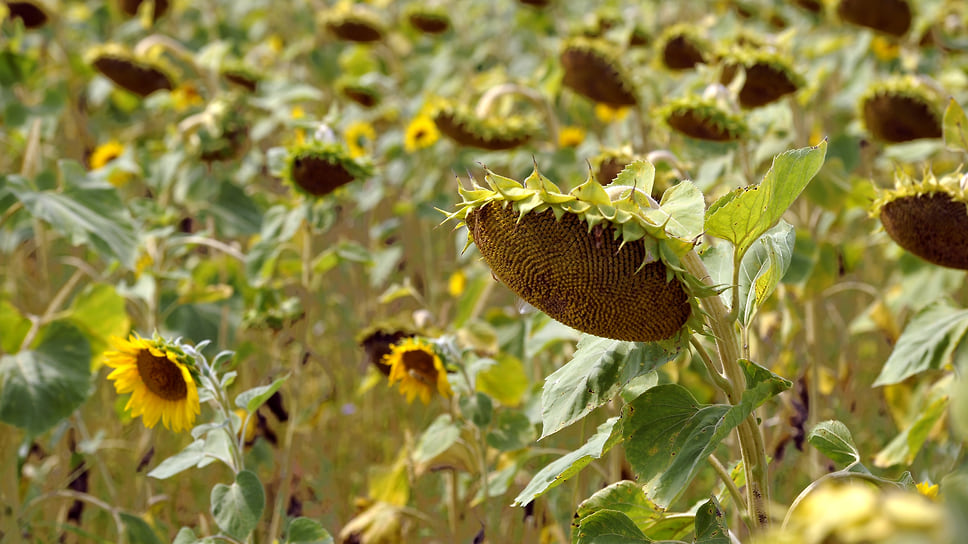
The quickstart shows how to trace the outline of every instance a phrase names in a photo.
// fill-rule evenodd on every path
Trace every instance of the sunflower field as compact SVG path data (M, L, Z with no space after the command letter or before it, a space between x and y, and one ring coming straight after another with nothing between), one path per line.
M141 543L362 544L451 543L937 544L961 541L968 532L968 87L968 3L958 0L707 0L694 2L541 0L325 0L281 2L266 0L0 0L0 541L15 543Z

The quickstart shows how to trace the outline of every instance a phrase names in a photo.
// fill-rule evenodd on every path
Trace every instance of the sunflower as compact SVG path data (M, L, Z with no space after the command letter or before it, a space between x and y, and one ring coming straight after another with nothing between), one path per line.
M566 126L561 129L558 136L559 147L576 147L584 141L586 133L581 127L573 126Z
M132 393L124 409L133 417L142 416L144 425L152 429L160 419L166 428L179 432L190 429L200 411L198 390L193 375L193 367L189 358L174 344L160 337L145 339L133 333L128 340L116 337L109 339L115 350L105 353L105 364L114 369L108 376L119 394Z
M349 153L351 158L358 158L367 155L367 146L376 139L376 133L374 128L370 123L364 122L355 122L348 125L344 131L344 135Z
M628 115L629 108L624 106L620 107L615 107L605 103L596 103L594 110L595 117L604 123L617 122L623 120Z
M439 139L439 132L435 123L431 117L424 115L420 115L412 120L405 131L404 144L405 150L409 153L431 146Z
M96 170L105 166L105 165L121 156L125 150L124 145L117 140L111 140L96 147L90 156L89 161L91 170Z
M418 393L424 404L428 404L435 389L443 396L450 397L452 393L442 361L429 343L413 338L407 338L392 346L390 353L383 358L383 364L390 366L389 383L400 382L400 392L406 394L408 402L412 402Z

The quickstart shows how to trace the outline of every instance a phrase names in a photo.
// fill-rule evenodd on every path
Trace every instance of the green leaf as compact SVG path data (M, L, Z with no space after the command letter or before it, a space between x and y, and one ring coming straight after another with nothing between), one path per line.
M287 531L286 544L333 544L334 540L328 531L318 522L309 518L303 517L299 517L292 520L289 525Z
M456 329L458 329L465 325L472 316L479 305L480 298L487 292L487 286L495 281L488 273L472 275L468 278L464 291L460 296L456 304L456 312L451 325Z
M377 250L372 253L372 266L369 271L370 286L376 288L383 286L392 273L396 270L400 261L404 255L404 248L401 246L392 246Z
M501 451L514 451L525 447L535 440L535 431L534 426L525 414L517 411L510 411L506 410L498 413L494 426L486 437L487 444Z
M177 534L172 544L194 544L200 542L192 529L188 527L182 527Z
M647 527L662 517L662 512L650 501L640 485L632 481L624 480L610 485L598 491L580 504L575 515L578 524L585 518L598 511L607 510L621 512L643 532L647 532Z
M110 347L108 339L112 336L124 337L130 330L132 324L125 308L125 299L117 291L113 285L105 284L93 284L88 286L73 300L70 310L70 321L84 333L90 344L94 359L92 368L96 370L103 362L103 354Z
M873 462L876 467L885 468L898 464L911 464L921 449L931 430L939 420L947 411L949 399L946 395L936 399L923 409L915 422L908 428L899 434L882 450L875 455Z
M480 429L486 428L489 424L491 420L493 412L493 405L491 399L484 393L477 392L471 395L462 396L459 400L459 405L461 413L466 420L471 422Z
M43 328L40 332L34 348L0 358L0 420L23 429L31 435L41 434L69 415L81 405L91 392L90 368L91 356L89 343L81 331L67 321L55 321Z
M188 469L199 465L199 463L205 460L204 451L205 439L198 439L191 443L178 453L162 461L157 467L150 471L147 475L157 479L165 479Z
M968 117L958 103L952 97L948 105L945 110L943 120L943 135L945 144L948 149L968 153Z
M573 359L546 378L542 394L542 416L543 428L541 439L573 423L607 402L635 377L649 372L676 357L678 351L671 351L657 343L644 344L607 339L584 334L579 341Z
M751 361L744 359L739 359L739 363L743 369L747 384L747 388L743 393L740 405L747 406L751 410L759 407L768 399L781 393L792 386L792 382Z
M847 466L860 461L860 454L847 427L842 422L835 420L829 420L817 424L810 432L807 438L810 444L836 463Z
M898 383L909 377L925 371L941 369L952 360L968 329L968 310L954 307L943 300L927 306L912 318L898 340L891 354L873 385L878 386Z
M612 183L610 187L617 187L621 186L634 187L646 194L651 194L653 188L655 175L655 168L653 164L646 160L636 160L625 166Z
M754 243L743 258L739 271L739 314L741 323L748 325L756 309L766 301L785 274L790 264L795 241L795 228L781 219L776 226L769 230Z
M758 185L740 189L724 197L707 211L705 228L708 234L730 241L737 248L737 255L741 257L761 235L774 226L783 214L792 204L821 167L826 153L827 144L824 140L817 146L788 151L777 156L762 182Z
M549 490L557 486L578 472L593 460L599 458L621 440L620 426L615 426L620 418L612 417L599 426L596 433L580 448L565 455L554 461L538 472L514 500L514 505L523 506Z
M445 451L453 445L458 439L460 435L460 428L453 422L450 414L441 414L434 421L424 432L418 441L414 451L413 457L416 462L425 462L431 460Z
M666 231L672 235L687 240L695 240L703 234L703 224L705 208L705 201L702 193L691 181L683 180L668 189L663 193L660 205L661 209L670 215L670 219L666 225Z
M79 164L66 160L59 163L64 190L42 189L31 185L24 179L18 176L10 176L8 187L32 215L49 223L56 230L65 236L74 244L90 244L99 254L112 256L128 268L133 268L138 242L133 221L114 187L109 184L88 179L86 171Z
M0 338L0 350L7 353L14 353L19 351L21 344L30 328L31 324L30 320L25 317L8 301L4 299L0 299L0 331L4 331Z
M121 512L120 517L125 527L127 535L128 542L142 544L163 544L157 534L147 522L140 517L125 512Z
M695 537L694 544L730 544L730 540L725 518L725 514L721 506L714 496L697 510L695 521Z
M622 512L610 510L601 510L582 519L577 527L575 544L628 544L653 542Z
M265 507L265 494L261 483L256 475L252 471L244 470L237 474L235 482L230 485L216 484L211 493L211 510L213 518L220 529L227 534L240 541L245 540L257 525Z
M530 382L521 361L512 355L504 353L498 353L494 358L494 363L476 374L475 381L475 389L490 396L505 406L518 406L530 387Z
M256 387L239 394L235 400L236 406L245 410L250 413L254 413L263 404L277 391L288 378L289 373L277 379L268 385Z

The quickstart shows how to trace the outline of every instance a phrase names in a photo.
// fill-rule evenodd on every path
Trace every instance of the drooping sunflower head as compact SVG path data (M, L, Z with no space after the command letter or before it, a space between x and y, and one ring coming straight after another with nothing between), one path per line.
M6 4L10 18L21 20L25 29L35 29L43 26L49 21L49 16L46 9L40 2L31 0L19 0L17 1L7 1Z
M675 338L693 314L695 301L686 285L697 285L678 265L678 258L688 252L702 227L684 228L685 223L696 224L702 220L671 221L675 207L693 207L699 215L703 205L687 181L659 206L651 197L653 167L643 160L631 164L610 188L603 187L589 175L585 182L566 194L535 170L523 183L486 171L487 188L476 185L471 190L460 189L462 201L448 219L459 219L469 230L469 241L475 244L496 277L524 300L565 325L593 335L622 340L650 342Z
M251 93L255 92L262 77L256 70L242 61L238 60L223 63L218 71L224 79L230 83Z
M860 99L860 114L868 130L873 137L888 143L898 143L925 138L942 138L942 119L940 109L941 98L938 92L915 77L901 76L872 84Z
M369 8L361 4L349 2L341 2L339 5L321 14L320 21L326 29L340 40L362 43L370 43L382 40L386 32L385 26L380 17Z
M424 404L429 404L432 395L436 392L445 397L450 397L452 392L442 360L435 350L433 344L414 337L407 337L392 345L389 352L382 360L383 364L389 366L389 385L399 383L399 389L402 394L406 395L408 402L412 402L415 397L419 395Z
M626 74L619 62L617 53L603 40L578 37L567 41L561 51L560 58L564 71L563 84L578 93L597 102L617 106L629 106L637 104L637 100L631 80Z
M489 150L507 150L522 146L539 133L539 124L535 117L515 115L503 118L495 117L479 118L465 106L451 101L440 99L433 109L432 117L438 129L444 134L459 144Z
M907 33L912 23L912 10L907 0L840 0L837 5L837 12L841 19L852 24L869 28L887 34L900 37Z
M153 428L160 420L165 427L177 432L189 430L200 412L199 397L196 383L197 373L192 360L176 343L157 336L150 339L141 338L138 334L131 334L128 340L112 336L111 343L114 349L105 353L105 364L114 369L107 377L113 381L117 393L131 395L125 407L132 417L141 416L145 427Z
M438 6L431 6L416 4L412 4L406 11L406 17L411 26L426 34L435 35L444 33L451 28L451 19L445 8Z
M145 97L159 90L174 90L174 71L160 58L150 59L136 57L124 47L118 44L105 44L91 49L86 55L88 62L103 75L120 87L140 96Z
M788 94L793 93L804 84L804 79L793 70L792 61L788 58L766 48L745 46L731 48L723 57L724 66L720 82L727 86L734 78L740 66L745 70L745 80L738 96L740 105L744 108L756 108L773 102Z
M705 40L693 25L683 23L671 26L662 33L658 41L659 48L663 64L671 70L690 70L696 65L706 62L706 58L709 47Z
M895 188L883 192L873 205L871 215L879 217L885 230L901 247L931 263L952 268L968 270L968 176L957 171L937 179L932 172L926 172L921 179L916 179L902 172L896 174Z
M381 99L381 95L379 91L376 87L356 82L341 83L337 86L341 94L349 99L365 108L371 108L377 105Z
M238 105L225 100L219 99L209 104L205 111L210 115L211 123L206 123L190 136L190 147L196 151L201 159L206 162L217 162L234 160L243 155L249 143L248 134L248 124Z
M368 161L352 158L344 146L338 143L324 143L317 140L312 140L305 143L297 144L289 151L282 178L296 190L311 197L320 197L328 194L340 187L357 179L363 179L372 175L372 166Z
M145 3L145 0L119 0L119 6L122 12L127 15L132 17L137 16L141 5ZM153 0L153 5L152 20L156 21L167 13L170 7L169 0Z
M747 125L741 116L726 109L714 99L696 96L689 96L674 100L659 108L658 113L671 128L689 137L708 141L725 142L734 141L743 137L748 131Z

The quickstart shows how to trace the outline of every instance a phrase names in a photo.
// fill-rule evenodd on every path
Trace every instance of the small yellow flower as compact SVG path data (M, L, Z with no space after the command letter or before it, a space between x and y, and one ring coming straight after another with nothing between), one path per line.
M561 129L558 136L558 141L559 147L576 147L584 141L586 135L585 130L580 127L574 126L566 126Z
M622 120L628 115L629 108L624 106L616 108L604 103L597 103L594 109L595 116L601 121L607 123L617 122Z
M888 62L898 58L900 50L899 44L895 41L882 36L877 36L872 39L870 46L871 51L877 59L884 62Z
M177 86L171 93L172 106L176 112L182 112L194 106L204 104L204 100L194 85L187 83Z
M409 153L431 146L439 139L439 132L435 123L429 116L421 115L411 121L406 130L404 140L404 148Z
M124 409L134 417L142 416L145 427L152 428L161 420L165 427L177 432L190 429L200 411L198 390L192 374L190 359L176 346L162 338L145 339L133 333L128 340L116 337L109 338L114 350L104 353L105 364L114 369L108 376L119 394L132 393Z
M344 135L349 153L351 158L358 158L367 155L367 149L372 142L376 139L376 133L374 128L370 123L364 122L355 122L348 125L344 131Z
M117 140L111 140L98 146L92 153L89 159L90 169L95 170L100 169L110 162L122 155L125 149L123 145Z
M389 354L384 357L383 364L390 366L389 385L400 382L399 388L401 393L406 395L408 402L412 402L415 397L419 394L424 404L428 404L435 390L443 396L450 397L452 393L442 361L431 344L415 338L407 338L393 345Z
M284 47L284 43L282 39L279 35L274 34L267 39L267 43L270 49L277 53L281 52Z
M448 291L451 296L456 298L462 294L466 286L466 277L463 271L458 270L451 275L448 282Z
M304 109L300 106L294 106L291 110L290 114L292 119L295 120L301 119L305 117L305 113ZM305 143L305 132L303 128L299 128L295 130L294 137L294 143L299 144Z
M918 492L928 498L932 499L936 499L938 495L939 489L939 484L931 484L927 481L916 484L916 488Z
M250 444L254 441L256 436L257 416L254 416L250 418L244 432L244 440L246 444ZM239 417L241 421L240 425L245 423L247 414L246 410L242 409L236 409L235 414ZM239 434L242 434L241 428Z

